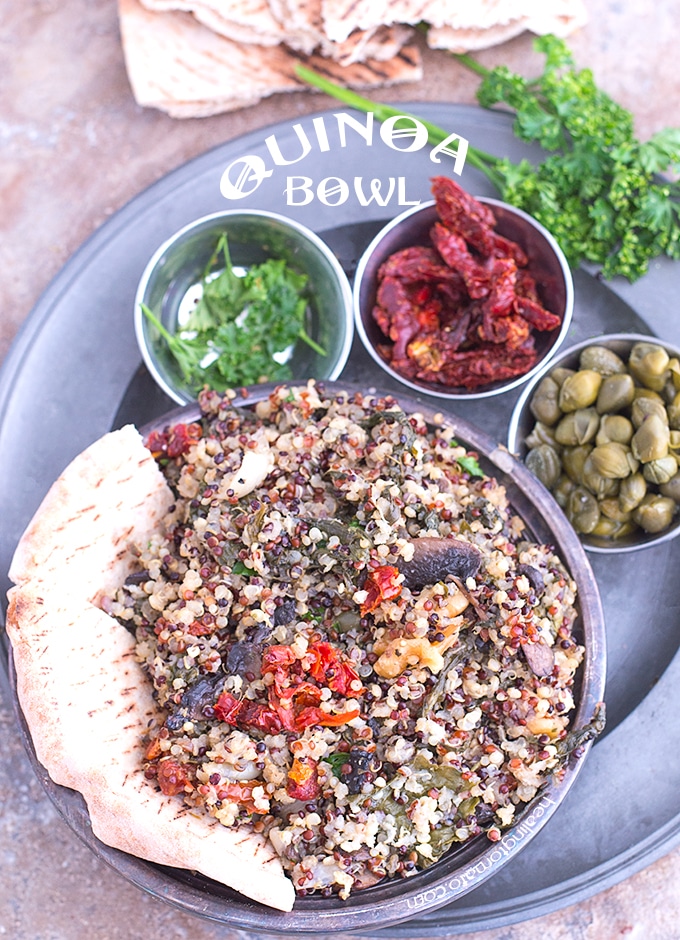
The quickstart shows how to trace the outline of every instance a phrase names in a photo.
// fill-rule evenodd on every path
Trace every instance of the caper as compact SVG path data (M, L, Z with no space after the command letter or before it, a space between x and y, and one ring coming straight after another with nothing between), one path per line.
M536 419L549 426L555 424L561 416L560 408L558 403L559 387L556 381L549 375L543 378L538 385L531 399L530 410Z
M659 399L653 398L646 396L641 396L634 400L631 407L631 420L635 428L639 428L648 416L653 414L658 416L664 423L668 424L668 417L666 408L663 402Z
M550 375L560 388L566 379L575 374L575 370L562 366L558 366L551 371Z
M632 516L632 510L626 511L622 509L620 502L620 498L609 497L600 501L599 506L602 514L612 521L619 522L627 522L631 520Z
M643 476L650 483L658 485L668 483L678 470L678 463L676 459L672 454L668 454L667 456L645 463L643 467Z
M611 519L601 515L596 525L593 529L590 534L601 537L612 539L617 539L634 532L635 526L631 520L625 521L619 521Z
M580 483L599 499L615 495L618 493L619 482L618 478L606 477L597 470L592 460L592 451L585 461L582 470L581 479Z
M597 345L593 345L585 348L581 353L579 363L581 369L587 369L596 371L605 376L626 372L626 366L623 360L612 350L604 346Z
M596 409L601 414L610 414L621 411L632 403L635 393L635 385L632 377L627 373L618 373L604 377L596 401Z
M650 342L638 342L632 347L628 361L628 367L634 378L643 385L658 392L662 390L665 384L670 357L664 348L658 344Z
M680 391L674 397L672 401L667 408L667 414L670 428L676 430L680 430Z
M680 472L678 472L666 483L662 484L659 488L661 494L669 498L673 499L675 503L680 503Z
M615 414L609 414L601 416L600 425L595 440L595 444L602 444L613 441L623 444L629 444L634 432L633 426L630 420L623 415Z
M537 420L532 430L525 440L527 447L532 448L542 444L547 444L557 449L559 445L556 441L554 429L551 428Z
M670 432L667 424L656 414L650 414L642 423L631 439L631 448L634 456L644 463L667 456L670 437Z
M641 528L650 533L657 533L662 531L671 524L676 508L676 504L673 499L657 494L648 494L634 512L634 520Z
M669 434L669 450L674 456L678 457L680 454L680 430L671 430Z
M555 427L555 438L558 444L568 446L573 446L587 443L595 438L599 425L599 416L594 408L583 408L566 414Z
M669 361L668 367L669 377L669 381L675 392L680 391L680 359L677 357L672 357Z
M559 456L555 449L546 444L542 444L530 450L527 454L525 459L525 463L528 468L543 484L546 488L551 489L560 477L561 469Z
M564 412L570 412L592 406L596 401L603 378L601 374L593 370L584 369L578 371L565 379L560 389L559 402L560 409Z
M575 483L581 483L583 476L583 468L587 458L593 449L591 445L578 445L565 448L562 453L562 466L568 478Z
M552 492L555 499L561 508L565 509L570 494L575 487L576 483L565 474L562 474L557 482L554 486Z
M593 494L582 487L576 487L569 496L566 508L567 517L577 531L586 534L592 531L598 523L600 516L598 504Z
M621 481L618 496L618 501L622 511L626 513L631 512L640 504L647 493L647 484L641 472L637 472Z
M622 479L637 471L638 463L633 456L630 449L624 445L617 442L609 442L595 447L591 453L590 459L596 472L608 479Z

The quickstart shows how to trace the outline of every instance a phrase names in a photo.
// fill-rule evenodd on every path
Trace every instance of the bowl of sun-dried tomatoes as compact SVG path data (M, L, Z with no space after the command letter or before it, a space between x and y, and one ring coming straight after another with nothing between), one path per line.
M414 389L445 398L481 398L505 392L530 379L558 349L567 333L573 310L573 278L567 261L555 238L529 214L497 199L470 196L456 181L443 176L432 179L433 201L405 211L385 225L368 246L358 264L354 284L354 312L357 331L370 355L389 375Z

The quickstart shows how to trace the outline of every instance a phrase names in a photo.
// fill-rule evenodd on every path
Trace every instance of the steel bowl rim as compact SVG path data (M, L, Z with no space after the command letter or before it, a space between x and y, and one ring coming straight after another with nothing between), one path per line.
M222 220L238 217L273 221L302 235L327 261L337 282L342 301L342 311L345 330L342 344L337 354L336 362L325 381L331 381L337 379L345 367L352 347L354 331L353 302L350 282L338 259L329 246L318 234L301 222L277 212L259 209L226 209L204 215L184 225L163 241L149 258L141 275L135 293L133 312L133 323L137 344L147 370L164 393L179 405L189 404L193 399L182 393L163 376L157 366L145 330L146 321L140 308L150 280L159 262L170 249L188 234Z
M572 320L574 307L574 287L572 271L562 250L555 238L538 220L523 210L496 198L476 195L478 201L510 212L532 225L543 237L557 258L565 286L565 308L560 329L552 346L538 362L525 373L497 386L479 391L447 391L424 383L419 384L403 376L391 367L377 352L366 331L361 313L360 290L367 266L373 254L386 235L412 216L435 207L435 200L429 200L407 209L386 223L376 234L363 252L357 264L352 289L355 328L366 350L374 361L385 373L412 390L446 400L476 400L492 397L515 389L529 380L551 360L563 344Z
M606 346L611 342L626 342L632 345L638 342L655 342L680 358L680 347L652 334L644 334L629 332L600 334L583 340L560 350L556 356L545 363L544 367L535 374L523 390L512 411L508 427L507 440L508 450L520 461L524 442L519 439L519 428L521 420L529 406L530 398L541 380L564 360L570 358L589 346L596 345ZM680 535L680 516L677 522L660 533L644 538L644 541L622 544L613 541L606 545L603 540L596 542L591 541L586 534L579 537L584 547L590 553L603 555L626 554L657 546L672 540Z

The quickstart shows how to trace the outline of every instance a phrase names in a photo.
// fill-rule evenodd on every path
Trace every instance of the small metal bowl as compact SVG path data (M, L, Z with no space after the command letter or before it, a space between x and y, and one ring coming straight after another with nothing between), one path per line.
M536 364L523 375L495 382L473 390L407 378L395 370L380 353L378 347L388 342L373 317L380 267L392 254L407 247L430 244L429 230L439 218L434 201L419 205L398 215L380 230L365 250L358 264L354 282L354 314L356 329L367 351L379 366L396 380L414 390L445 399L478 399L496 395L517 387L534 375L557 350L566 336L573 313L574 290L571 271L564 255L554 238L544 227L524 211L492 198L475 197L491 209L497 221L496 232L516 242L523 248L530 260L529 269L535 278L541 302L562 319L559 330L534 333L538 357Z
M535 423L530 406L532 397L540 381L558 367L578 369L580 353L589 346L603 346L613 351L625 361L636 342L653 342L663 347L671 358L680 358L680 348L654 336L632 333L620 333L594 336L567 348L554 357L537 373L523 390L513 410L508 431L508 448L513 455L523 461L528 451L525 441ZM586 550L595 553L610 554L631 552L666 542L680 535L680 512L676 512L674 523L659 533L650 533L640 530L618 539L610 539L587 534L578 534Z
M187 383L160 333L142 312L142 303L151 310L170 333L176 332L182 312L190 307L221 235L226 233L232 265L244 268L264 262L269 258L282 259L296 272L307 275L309 302L305 327L308 334L327 354L322 356L301 340L296 343L289 360L293 381L311 378L331 380L339 376L348 358L353 338L352 298L350 284L339 262L330 249L315 233L299 223L276 213L259 210L230 210L205 216L185 226L161 245L148 262L138 285L134 308L134 322L137 341L146 367L161 389L179 405L195 400L198 390Z

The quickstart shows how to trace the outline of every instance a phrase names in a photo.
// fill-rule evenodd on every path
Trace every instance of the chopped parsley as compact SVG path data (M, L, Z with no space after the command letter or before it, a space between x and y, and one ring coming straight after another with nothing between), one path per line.
M228 388L267 382L282 382L293 378L288 360L297 341L304 341L321 356L327 353L306 332L304 324L308 301L306 296L307 276L294 271L281 259L270 259L250 267L242 274L236 272L231 262L226 234L222 235L201 279L201 296L186 322L174 334L167 330L151 310L143 305L143 313L158 330L176 361L185 381L198 393L205 385L222 393ZM210 273L222 254L225 267L216 275Z

